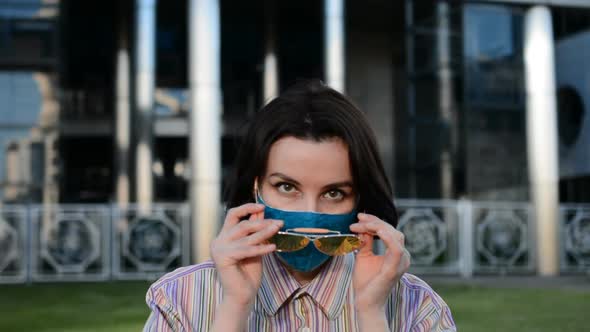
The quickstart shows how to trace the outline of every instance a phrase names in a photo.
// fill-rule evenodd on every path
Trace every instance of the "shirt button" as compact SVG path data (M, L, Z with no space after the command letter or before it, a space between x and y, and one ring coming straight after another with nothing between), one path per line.
M311 332L311 329L308 327L303 327L298 331L301 332Z

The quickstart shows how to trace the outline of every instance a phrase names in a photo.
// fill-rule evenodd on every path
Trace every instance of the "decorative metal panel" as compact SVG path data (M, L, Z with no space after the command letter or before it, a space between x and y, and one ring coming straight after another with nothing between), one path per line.
M40 281L91 281L108 279L110 271L109 243L110 211L108 206L76 205L62 205L34 208L32 212L33 235L32 258L32 279Z
M155 204L149 211L144 212L136 206L125 209L119 209L115 211L113 233L113 270L115 278L124 279L154 279L169 271L189 263L189 255L188 242L190 238L187 209L185 205L177 204Z
M27 268L29 254L27 238L29 231L26 207L20 206L3 206L0 210L0 283L25 282L27 279Z

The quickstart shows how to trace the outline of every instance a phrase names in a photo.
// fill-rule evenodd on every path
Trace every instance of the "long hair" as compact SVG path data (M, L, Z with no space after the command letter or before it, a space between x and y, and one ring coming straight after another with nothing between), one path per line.
M229 180L224 195L224 200L228 208L234 207L254 201L252 189L256 178L260 178L265 174L268 156L272 144L283 137L291 136L300 139L318 141L333 138L340 138L347 144L354 188L358 196L357 211L372 214L393 225L397 226L398 216L393 201L392 189L379 155L375 136L365 116L347 97L325 85L320 80L305 80L296 83L257 112L249 124L246 134L240 146L233 174Z

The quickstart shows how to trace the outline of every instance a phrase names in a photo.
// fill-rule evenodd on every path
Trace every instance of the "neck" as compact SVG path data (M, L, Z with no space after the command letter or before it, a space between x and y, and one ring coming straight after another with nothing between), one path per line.
M288 266L281 261L281 263L287 270L295 279L301 286L304 286L311 282L319 273L321 270L329 261L328 261L321 265L317 268L311 271L307 272L298 271L293 269L289 266Z

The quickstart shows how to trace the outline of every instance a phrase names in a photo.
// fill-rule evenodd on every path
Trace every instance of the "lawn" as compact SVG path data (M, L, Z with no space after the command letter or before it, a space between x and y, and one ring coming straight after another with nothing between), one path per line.
M448 286L440 287L434 286L435 290L443 297L452 310L453 316L459 331L495 332L500 331L517 331L521 332L546 331L587 331L588 327L586 319L590 312L590 292L585 291L550 289L528 289L490 288L459 286Z
M74 283L19 285L0 285L0 331L4 332L37 331L43 332L104 331L140 331L148 314L148 309L145 303L145 293L150 284L144 282L119 282L115 283Z
M0 287L0 332L16 331L64 331L140 331L149 312L143 300L148 283L142 282L117 282L115 283L36 284L31 286L16 285L12 286L4 285ZM502 289L465 286L438 286L433 286L450 305L459 331L581 331L587 328L586 316L590 313L590 292L549 289Z

